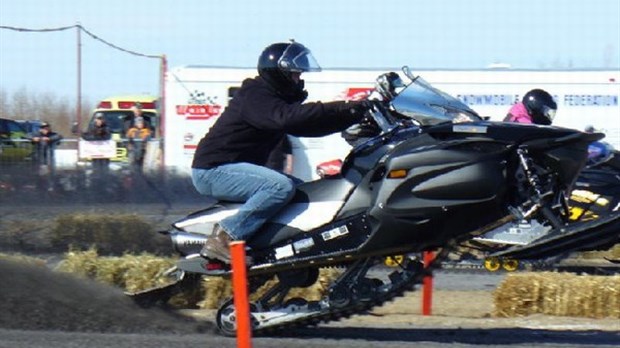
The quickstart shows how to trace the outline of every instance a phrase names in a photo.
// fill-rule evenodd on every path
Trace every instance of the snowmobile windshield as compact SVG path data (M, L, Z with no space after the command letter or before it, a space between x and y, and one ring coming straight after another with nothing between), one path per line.
M473 110L459 100L442 91L433 87L421 77L417 77L401 92L392 101L393 108L401 115L415 120L421 125L433 125L446 122L453 122L455 123L479 121L483 119Z

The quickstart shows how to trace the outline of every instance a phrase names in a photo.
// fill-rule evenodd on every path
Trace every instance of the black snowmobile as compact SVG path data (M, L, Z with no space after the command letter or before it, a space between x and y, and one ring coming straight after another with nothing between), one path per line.
M620 210L620 152L612 148L609 144L601 142L597 142L589 146L589 158L586 166L581 172L575 184L573 192L571 196L571 215L570 219L576 221L592 220L606 215L612 212ZM600 148L606 149L601 154Z
M533 216L542 216L553 224L554 243L561 243L562 252L580 246L564 242L563 236L569 234L571 240L583 234L597 233L600 238L617 233L620 223L618 214L568 227L568 198L579 172L586 165L588 144L604 136L551 126L537 126L485 121L460 101L432 87L405 67L402 73L410 80L406 85L395 72L379 76L375 90L368 99L372 105L363 124L379 133L356 145L344 161L340 174L302 184L290 204L260 229L246 244L251 263L247 266L250 295L275 276L278 281L251 305L253 331L257 333L294 326L315 324L364 312L412 289L455 248L464 242L513 221ZM141 303L164 301L177 292L198 285L202 275L230 277L230 266L200 256L199 252L216 222L235 212L239 205L226 202L218 202L173 224L167 233L180 257L173 273L176 283L131 295ZM318 301L286 297L292 288L309 286L317 282L320 267L339 267L345 271L330 285L327 295ZM236 327L232 298L218 309L216 321L222 334L234 335ZM382 267L385 257L407 255L400 263L398 269L385 277L377 277L374 268ZM424 265L417 254L431 250L438 252L434 263ZM522 245L520 252L539 252ZM556 250L543 243L542 249Z
M604 224L620 211L620 153L605 142L597 141L589 145L586 165L577 178L569 198L568 227L558 224L542 215L528 217L497 228L481 236L474 238L468 243L470 247L487 252L484 265L487 270L495 271L502 267L510 271L518 268L518 259L533 260L535 268L555 269L554 265L571 256L573 251L607 250L620 242L620 233L608 233L597 228L601 233L581 233L580 230L586 231L599 224ZM554 233L558 229L571 229L570 233ZM571 226L576 222L580 226ZM555 240L561 236L561 241ZM593 222L598 219L602 221Z

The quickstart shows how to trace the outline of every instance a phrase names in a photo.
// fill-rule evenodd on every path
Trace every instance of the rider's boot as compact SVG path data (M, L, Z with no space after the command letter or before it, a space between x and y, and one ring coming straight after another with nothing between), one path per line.
M231 259L230 252L230 242L232 242L232 239L226 231L218 224L215 224L213 232L210 237L208 237L206 242L201 250L200 255L206 258L217 259L226 263L230 263Z

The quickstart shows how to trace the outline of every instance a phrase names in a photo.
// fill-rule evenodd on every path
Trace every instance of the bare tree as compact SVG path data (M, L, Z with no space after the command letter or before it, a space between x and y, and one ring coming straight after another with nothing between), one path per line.
M30 104L30 98L27 91L24 86L16 91L13 95L10 110L11 118L16 120L23 119L33 119L32 114L32 109Z
M56 128L59 132L61 131L65 136L69 136L71 134L73 117L72 116L74 112L67 99L57 100L52 111L51 112L55 120Z
M0 89L0 117L3 117L16 120L39 120L51 123L55 131L60 133L67 137L71 135L75 111L74 105L66 98L59 98L50 92L46 92L38 94L29 93L26 88L22 88L14 92L12 98L8 98L7 94L4 90ZM83 124L89 120L92 105L89 101L84 99L82 102L82 114L80 119Z
M7 93L3 88L0 88L0 118L9 118L10 113L9 112L9 106L8 102Z

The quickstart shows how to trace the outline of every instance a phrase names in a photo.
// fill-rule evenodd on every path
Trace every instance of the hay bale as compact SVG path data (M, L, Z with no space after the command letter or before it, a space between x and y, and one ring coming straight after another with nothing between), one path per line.
M593 259L597 260L612 259L620 259L620 244L616 244L608 250L593 251L589 251L581 252L577 253L577 258L582 259L592 260Z
M232 297L232 284L230 279L218 277L205 277L203 283L205 298L197 304L200 309L217 309L226 300ZM341 274L341 270L329 269L320 269L317 281L311 286L304 288L293 288L285 298L285 300L300 297L311 301L320 299L326 294L330 284ZM276 280L274 279L268 281L250 296L250 301L255 301L266 293L265 292L275 284Z
M138 255L125 255L123 258L124 261L123 268L127 270L123 273L123 281L125 285L125 289L131 292L143 290L155 286L163 285L170 282L170 279L164 276L164 272L173 267L175 263L175 259L171 258L163 258L147 254L142 254Z
M72 251L65 254L65 259L57 266L56 271L71 273L119 287L128 292L135 292L168 284L173 280L164 273L175 265L176 260L172 258L164 258L145 253L137 255L127 254L120 257L108 256L99 256L96 248L92 247L86 251ZM205 295L201 287L175 296L168 301L169 305L178 308L195 308Z
M557 316L566 316L596 318L620 318L620 276L591 276L550 272L542 272L540 273L525 273L509 274L494 292L494 315L500 317L506 317L525 316L535 314L543 314Z
M172 258L164 258L144 253L139 255L126 254L120 257L106 256L99 256L96 248L92 247L85 251L71 251L65 254L65 258L56 268L57 271L73 273L117 286L129 291L137 291L146 289L153 286L161 285L167 281L162 273L173 266L176 261Z
M198 302L197 306L202 309L214 309L218 308L224 301L232 296L232 284L230 279L219 277L204 277L202 285L204 290L205 296L203 300Z
M62 272L68 272L116 286L130 292L134 292L171 283L171 279L164 276L164 272L174 266L176 260L172 258L164 258L144 253L139 255L126 254L120 257L108 256L99 256L96 248L92 247L85 251L74 250L65 254L65 258L55 269ZM232 285L230 279L219 277L204 277L202 287L174 297L169 301L170 305L180 308L195 307L206 309L216 309L226 300L232 297ZM284 300L299 297L309 300L320 300L327 292L330 284L341 274L341 270L329 269L321 269L317 281L311 286L304 288L293 288ZM268 281L250 297L250 301L255 301L266 293L265 292L275 284L275 278Z
M65 250L69 248L76 250L86 250L95 246L101 255L122 255L127 252L136 253L148 251L153 252L160 251L162 240L153 232L154 228L141 217L134 214L66 214L58 217L50 234L50 244L58 250ZM169 248L167 239L165 251Z
M64 259L58 264L55 270L62 272L70 273L87 278L94 278L97 272L98 262L98 253L96 248L92 247L85 251L71 250L64 255Z
M46 221L42 221L34 218L33 220L25 221L20 220L16 221L0 221L0 227L2 228L3 236L2 244L10 250L34 251L38 251L46 249L49 243L45 238L45 234L40 232L46 230Z

